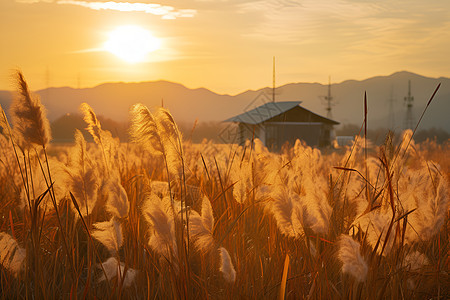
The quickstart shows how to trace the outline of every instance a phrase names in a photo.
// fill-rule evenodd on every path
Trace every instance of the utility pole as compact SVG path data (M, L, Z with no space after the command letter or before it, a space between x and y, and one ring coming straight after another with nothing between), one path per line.
M404 99L406 107L407 107L405 120L404 125L404 129L412 129L413 127L414 120L413 117L413 106L414 98L415 97L411 96L411 82L409 79L408 84L408 94Z

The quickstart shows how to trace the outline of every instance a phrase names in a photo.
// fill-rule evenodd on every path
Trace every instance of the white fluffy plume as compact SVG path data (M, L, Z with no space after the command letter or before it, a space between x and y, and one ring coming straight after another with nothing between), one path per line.
M338 258L342 263L342 271L343 273L352 275L356 281L361 282L365 281L368 271L368 267L367 263L361 255L360 252L360 245L358 242L354 241L352 237L345 235L341 235L338 245L339 245L338 254L337 253Z
M132 124L130 129L130 133L134 141L140 144L151 152L157 154L162 154L166 162L168 172L175 177L181 176L182 168L182 160L183 154L181 134L174 120L169 111L163 108L160 108L153 114L149 111L147 107L142 104L135 104L131 110Z
M19 145L25 149L29 148L34 144L44 146L49 143L51 139L50 125L46 116L46 112L44 107L37 96L32 96L29 90L28 85L25 80L23 74L19 71L17 75L19 95L15 97L10 107L11 119L14 129L15 136Z
M138 272L137 270L130 268L127 269L125 274L125 264L118 261L115 257L111 257L101 264L106 274L106 278L104 272L99 279L99 282L107 279L110 281L118 275L120 274L120 278L122 281L122 286L126 288L130 286L134 281Z
M108 198L106 205L106 210L114 216L118 218L125 218L128 214L129 208L129 204L127 194L124 188L121 183L120 177L118 172L114 172L109 178L107 183L105 187L107 192Z
M13 275L17 277L24 265L25 260L26 256L26 250L18 245L17 241L12 237L9 234L1 232L0 235L0 264L5 268L10 271Z
M156 252L164 257L169 261L173 261L173 258L177 259L177 246L175 232L175 227L174 210L169 197L160 198L156 195L152 193L147 198L143 209L144 217L151 224L150 231L149 246Z
M233 265L231 258L228 252L225 248L221 247L219 249L221 261L220 270L223 274L224 278L227 282L234 283L236 278L236 272Z
M211 205L209 199L204 195L202 202L202 212L201 217L197 212L193 211L189 217L189 234L193 237L194 241L194 245L200 250L206 252L212 250L214 243L214 239L212 234L214 225L214 219Z
M123 237L121 224L113 217L110 221L100 222L94 224L94 230L92 230L92 236L100 242L109 250L112 255L116 254L119 250L123 243Z
M68 191L72 192L80 208L82 216L86 216L91 213L94 208L97 201L97 194L99 187L99 179L98 172L96 168L87 157L86 142L81 132L77 130L75 134L75 145L72 151L73 155L68 167L66 169L66 173L68 174L66 183ZM78 216L77 211L74 215Z

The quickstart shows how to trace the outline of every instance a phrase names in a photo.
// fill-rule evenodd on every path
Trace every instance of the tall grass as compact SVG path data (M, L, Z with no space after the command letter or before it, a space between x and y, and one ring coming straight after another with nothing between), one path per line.
M243 146L185 142L170 112L164 109L150 110L140 103L131 108L130 144L122 144L103 128L88 103L81 106L88 132L94 137L94 144L86 143L80 131L75 132L75 145L53 151L44 110L38 99L30 93L22 74L18 72L19 92L11 113L11 127L2 110L0 126L4 127L4 135L0 135L0 202L0 298L219 298L358 299L403 298L444 298L450 293L448 273L449 145L415 144L412 131L406 131L397 144L389 136L381 147L374 147L365 139L356 140L353 146L326 154L298 142L281 153L271 153L257 140Z

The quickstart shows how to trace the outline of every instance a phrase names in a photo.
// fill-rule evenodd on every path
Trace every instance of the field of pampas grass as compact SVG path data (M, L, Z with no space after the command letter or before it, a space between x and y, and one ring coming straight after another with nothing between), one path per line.
M10 112L11 121L1 109L0 123L4 133L0 136L0 299L42 298L57 299L74 298L187 299L445 299L450 294L449 275L449 207L450 143L439 145L432 142L415 145L412 131L405 131L398 142L388 136L384 145L375 148L363 138L356 138L353 146L335 151L313 149L300 142L280 153L271 153L257 140L242 146L207 143L197 144L184 140L170 112L162 108L151 110L139 103L130 109L130 143L121 143L102 127L91 107L86 103L81 106L87 130L95 143L87 143L80 131L74 132L75 144L63 147L53 145L45 111L38 98L30 93L23 75L18 72L19 92Z

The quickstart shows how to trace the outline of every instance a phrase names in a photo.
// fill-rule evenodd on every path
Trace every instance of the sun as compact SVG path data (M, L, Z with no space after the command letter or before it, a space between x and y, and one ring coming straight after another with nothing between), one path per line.
M145 61L149 53L159 49L161 45L161 41L155 37L147 30L141 27L133 25L126 25L118 27L109 33L109 38L104 45L104 50L105 50L115 55L125 61L131 63L136 63Z

